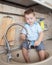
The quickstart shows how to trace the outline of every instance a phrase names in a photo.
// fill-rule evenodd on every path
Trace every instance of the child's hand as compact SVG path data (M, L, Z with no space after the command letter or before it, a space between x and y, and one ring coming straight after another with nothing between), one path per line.
M26 36L23 34L21 34L20 37L23 41L24 40L26 39Z
M35 41L34 46L37 46L41 43L39 41Z

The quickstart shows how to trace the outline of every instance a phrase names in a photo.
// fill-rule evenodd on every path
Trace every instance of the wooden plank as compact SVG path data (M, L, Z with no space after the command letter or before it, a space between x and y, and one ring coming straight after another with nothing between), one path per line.
M1 31L0 31L2 36L0 40L0 45L4 45L4 40L3 35L5 34L7 27L13 23L14 23L13 19L12 18L8 16L4 16L2 19L2 24L1 29L2 27ZM15 28L14 27L10 29L7 35L8 40L11 40L9 41L14 40L15 34ZM10 45L13 45L13 43L10 43Z

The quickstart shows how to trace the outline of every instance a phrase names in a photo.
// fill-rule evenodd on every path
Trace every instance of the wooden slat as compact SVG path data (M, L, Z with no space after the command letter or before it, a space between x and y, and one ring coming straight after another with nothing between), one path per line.
M2 22L1 31L0 31L2 36L0 40L0 45L4 45L4 38L2 38L6 31L7 27L13 23L14 23L12 18L7 17L3 17L2 20ZM15 32L15 28L14 27L10 29L7 36L9 40L14 40ZM10 45L13 45L11 42Z

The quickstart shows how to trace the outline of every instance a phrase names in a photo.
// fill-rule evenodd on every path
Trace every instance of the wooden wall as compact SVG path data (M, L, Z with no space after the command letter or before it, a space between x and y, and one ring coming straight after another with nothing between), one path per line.
M22 16L11 15L5 14L0 13L0 45L3 45L4 42L2 41L1 40L5 32L5 31L10 24L14 23L18 23L24 25L24 17ZM52 36L52 14L49 14L49 10L43 7L44 8L40 7L33 7L31 8L35 9L35 13L36 17L40 17L45 18L44 23L47 24L48 28L48 31L43 32L45 33L44 39L51 38ZM26 9L21 9L16 7L8 6L10 5L0 4L0 12L6 12L18 14L23 15L23 14L25 10ZM12 34L10 33L9 32L8 38L11 40L13 40L13 33L14 35L15 33L14 34L15 29L12 33ZM5 18L3 17L8 16L13 17L9 19L10 18ZM5 20L6 20L6 21L5 22ZM11 30L10 29L10 31L11 31Z
M12 15L4 14L0 13L0 45L4 45L4 38L3 37L6 31L10 24L11 25L13 23L15 23L24 24L23 20L24 22L24 18L21 16ZM24 9L22 9L10 6L4 4L0 4L0 12L6 12L16 14L23 15ZM7 36L10 41L14 40L15 34L15 28L13 28L9 30L8 36ZM12 44L14 43L9 43ZM8 17L7 18L7 16L8 16ZM11 17L11 18L10 19L10 17Z

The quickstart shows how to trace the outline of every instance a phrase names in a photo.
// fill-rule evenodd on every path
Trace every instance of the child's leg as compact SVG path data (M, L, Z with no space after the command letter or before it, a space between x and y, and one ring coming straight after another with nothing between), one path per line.
M29 59L28 52L29 46L27 41L24 41L22 44L22 53L26 62L29 63L30 61L30 57Z
M43 42L41 42L39 46L35 47L38 52L40 59L40 60L44 60L46 55L45 48Z
M43 60L49 57L48 51L47 53L45 50L41 50L37 53L39 54L40 60Z
M42 50L38 51L38 52L40 59L40 61L44 60L46 56L45 52L46 54L45 50Z
M30 61L28 54L28 50L24 48L22 48L22 52L25 60L28 64Z

